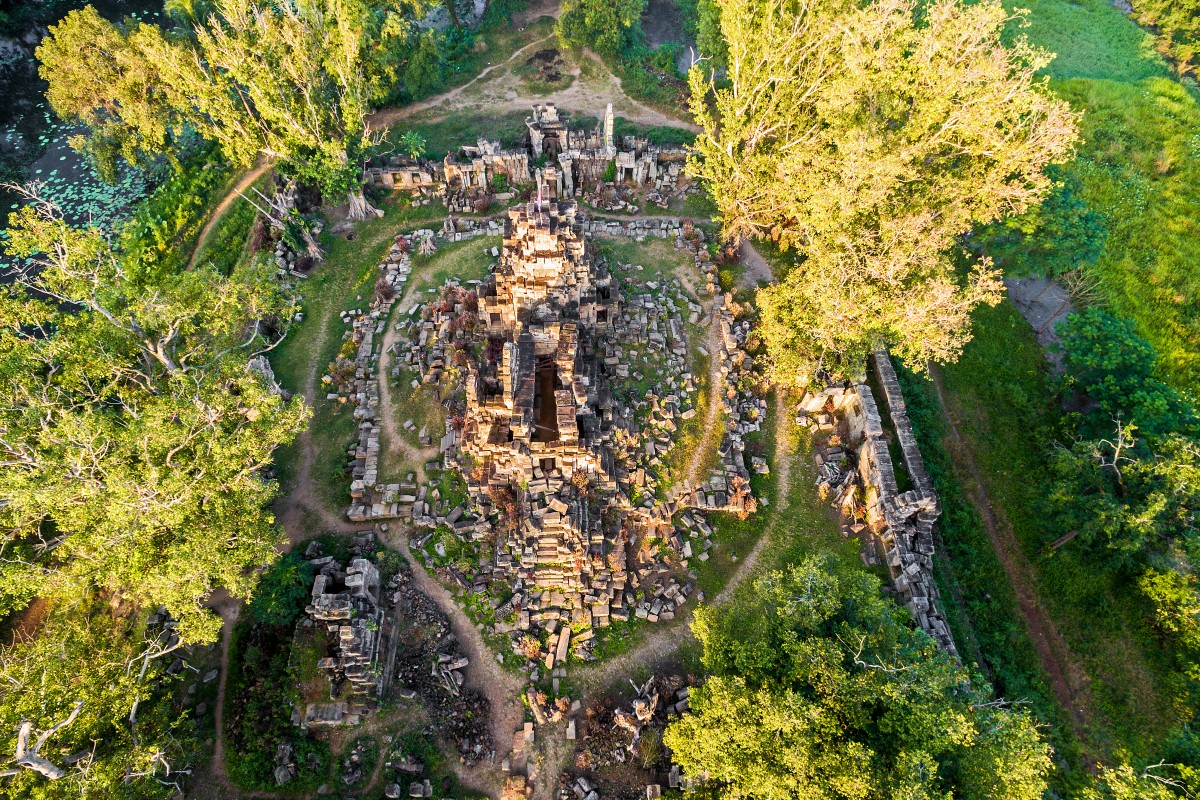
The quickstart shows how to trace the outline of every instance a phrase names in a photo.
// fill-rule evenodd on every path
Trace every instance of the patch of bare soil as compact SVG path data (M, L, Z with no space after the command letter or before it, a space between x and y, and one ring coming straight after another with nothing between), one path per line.
M748 240L741 243L739 252L741 260L746 268L742 277L742 288L752 289L763 283L771 283L774 279L774 274L770 265L762 255L755 248Z
M615 114L640 125L679 127L698 132L699 128L685 117L669 115L636 101L624 93L620 81L595 54L585 49L578 58L587 61L587 69L577 68L571 73L577 78L571 85L548 96L528 94L524 81L513 67L525 63L532 50L553 41L553 37L545 37L518 50L505 62L488 67L469 83L451 91L404 107L381 109L370 116L368 123L375 129L392 126L402 120L416 118L426 122L440 121L455 113L476 113L480 115L499 116L512 112L527 110L537 103L554 102L560 109L590 115L598 115L610 102Z
M664 44L683 41L684 37L683 17L675 0L648 0L641 19L641 26L647 45L654 48Z
M428 598L446 618L460 648L470 662L466 672L465 688L477 690L488 701L488 714L491 736L497 760L502 759L510 749L513 732L520 728L524 718L524 711L517 698L523 684L519 677L504 670L496 661L478 629L443 586L435 580L413 556L408 546L406 532L392 530L390 538L384 533L386 543L401 553L409 563L414 586ZM460 778L476 785L489 785L495 782L495 775L487 770L479 768L460 773Z
M392 642L396 645L394 690L399 693L415 693L429 714L430 721L424 732L426 736L439 738L448 749L453 749L462 763L469 767L494 759L495 747L491 728L486 722L491 716L489 698L476 687L458 683L460 676L479 670L478 658L474 664L452 626L449 617L432 599L418 588L409 569L401 569L393 579L397 613Z

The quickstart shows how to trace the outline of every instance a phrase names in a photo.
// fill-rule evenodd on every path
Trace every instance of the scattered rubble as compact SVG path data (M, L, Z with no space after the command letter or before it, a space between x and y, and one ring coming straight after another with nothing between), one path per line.
M881 349L869 359L883 393L891 429L887 431L871 387L864 380L849 386L830 386L820 391L809 389L797 409L797 423L824 437L824 445L818 448L818 491L843 512L845 534L863 537L863 561L869 565L879 563L881 551L899 602L910 610L919 627L935 639L945 651L958 655L933 576L934 537L932 529L940 513L939 500L923 461L893 367L887 353ZM900 447L904 469L914 488L901 492L888 446L889 435L894 435Z
M394 692L401 702L418 699L431 717L423 735L442 739L450 744L463 762L469 765L496 757L489 725L489 701L476 690L465 686L465 674L469 661L460 646L447 618L433 602L413 585L410 572L405 565L389 582L388 587L396 612L394 658Z
M674 675L652 677L642 685L633 685L635 696L631 701L618 705L608 698L601 699L586 710L574 762L571 769L564 773L557 795L558 800L636 799L660 796L664 787L677 790L691 788L691 784L670 761L669 754L662 745L662 732L671 721L688 710L688 698L691 688L682 677Z
M480 138L475 145L462 146L459 156L448 154L442 162L391 156L372 161L365 170L366 182L413 193L418 204L428 202L433 192L440 196L451 214L485 211L492 199L510 199L512 194L495 188L535 184L545 192L546 199L582 197L600 210L638 212L627 186L647 190L648 200L665 209L668 199L699 191L684 174L687 152L683 147L657 147L644 137L615 137L613 110L610 103L595 130L572 129L553 103L534 106L532 115L526 119L526 139L521 148L505 151L498 142ZM544 166L534 166L539 159L546 162Z
M328 633L329 654L317 661L317 668L327 672L330 684L329 702L307 704L301 722L304 728L354 724L377 707L382 688L379 655L381 647L384 611L380 601L380 575L374 564L364 558L352 558L346 570L330 556L315 555L308 560L320 570L315 577L309 604L300 625L309 626L323 622Z

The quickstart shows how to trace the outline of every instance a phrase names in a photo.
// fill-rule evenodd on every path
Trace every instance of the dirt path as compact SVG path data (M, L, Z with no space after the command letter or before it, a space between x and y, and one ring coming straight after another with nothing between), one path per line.
M416 448L404 439L393 403L390 375L393 357L393 348L400 338L400 332L396 330L395 315L413 302L413 296L424 288L424 281L417 281L415 272L407 282L404 295L393 303L394 314L389 316L382 343L377 369L380 394L380 416L383 434L381 442L386 451L399 456L412 465L420 483L425 481L424 463L438 456L438 447Z
M753 246L748 239L740 244L740 257L742 262L747 268L742 277L743 288L751 289L755 288L761 283L771 283L774 279L774 273L770 265L766 260Z
M516 51L504 61L488 66L467 83L449 91L402 107L380 109L367 116L367 124L377 130L389 127L398 121L427 110L436 108L443 111L456 103L467 90L483 80L495 70L508 66L527 51L555 38L553 34L529 43Z
M571 73L575 79L571 85L546 95L528 93L520 79L502 69L512 65L529 50L554 39L552 35L523 46L503 62L490 66L466 84L443 94L403 107L380 109L368 117L368 123L375 129L390 127L403 120L429 112L421 121L426 122L440 121L457 112L472 111L499 116L512 112L530 109L534 105L553 101L560 109L595 114L611 102L615 114L639 125L680 127L698 133L700 128L686 118L666 114L631 98L624 92L620 79L591 51L584 50L579 57L592 62L586 78L579 66Z
M229 659L233 629L240 612L240 603L231 600L218 604L217 609L223 621L221 644L220 669L214 712L215 735L211 768L212 773L221 779L227 779L224 745L224 712L227 683Z
M304 524L306 517L316 517L330 532L352 532L364 529L365 525L355 525L344 519L341 515L330 512L317 497L312 471L316 457L308 427L297 437L297 450L299 458L296 474L288 493L277 502L276 507L279 521L288 535L289 549L309 535L310 527ZM311 318L304 323L318 326L318 335L310 350L314 354L323 352L329 335L329 318L336 310L331 303L328 312L322 318ZM320 365L314 362L311 366L303 387L304 402L313 409L317 404L316 391Z
M215 208L200 233L186 268L188 270L193 269L204 244L219 221L232 203L272 166L272 162L266 161L259 164L245 174L235 187L227 194Z
M504 758L509 752L514 732L520 728L524 718L524 710L518 698L524 685L520 677L507 671L498 663L479 630L455 601L450 592L429 574L408 548L407 530L393 529L383 535L384 541L402 554L411 566L414 582L418 589L427 595L449 619L452 629L469 662L465 679L467 686L477 689L487 697L490 705L490 725L498 759Z
M970 443L961 433L956 419L957 413L948 402L940 372L935 366L931 372L937 396L948 425L951 455L959 469L969 473L971 480L968 489L973 503L978 510L994 550L1016 595L1021 613L1056 697L1067 713L1073 731L1086 748L1088 744L1087 728L1093 715L1091 711L1092 700L1087 675L1042 605L1034 582L1033 568L1024 554L1009 523L990 498L983 474L973 454ZM1085 760L1092 761L1091 757L1085 754Z

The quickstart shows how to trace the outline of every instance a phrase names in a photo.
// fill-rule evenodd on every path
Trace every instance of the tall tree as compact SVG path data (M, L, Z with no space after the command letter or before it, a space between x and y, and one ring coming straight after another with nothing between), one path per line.
M8 252L31 259L31 266L0 304L0 448L5 464L0 473L0 574L0 606L11 606L32 593L68 598L92 585L122 592L138 602L167 605L186 641L212 641L220 621L201 604L217 585L246 597L255 585L253 569L272 561L282 537L266 507L276 487L263 476L274 448L295 436L308 414L298 399L287 403L246 363L253 352L269 349L280 337L270 331L290 319L291 307L265 268L248 268L226 278L206 269L167 277L130 273L100 230L69 227L55 207L35 201L10 218ZM53 304L32 299L29 290L58 301Z
M413 20L430 5L424 0L372 4L358 0L304 0L279 4L250 0L216 0L211 9L194 3L180 12L191 22L185 35L169 34L152 24L133 24L127 31L104 20L91 8L69 14L38 49L42 75L50 84L51 105L62 118L87 122L95 132L94 141L116 140L123 154L168 152L169 135L186 127L219 144L226 158L246 167L261 155L277 159L282 172L319 187L327 199L349 198L352 216L364 217L370 210L361 192L361 162L376 138L365 121L372 104L392 95L406 59L423 43ZM81 49L90 55L85 61L77 57Z
M1035 74L1049 58L1019 38L1006 47L1000 39L1011 18L997 0L967 5L951 0L920 4L912 0L716 0L726 46L726 87L697 67L690 74L693 113L701 128L689 165L712 191L727 238L767 236L799 255L794 278L765 292L786 340L766 336L778 378L802 381L808 374L797 365L854 368L864 352L879 345L900 343L906 362L919 366L926 358L953 359L965 339L966 313L979 302L996 302L1000 287L988 261L979 261L960 282L948 253L957 237L1004 214L1023 212L1050 187L1042 167L1066 157L1076 136L1075 118L1065 103L1051 98Z
M40 635L0 649L0 679L5 687L0 699L0 796L41 800L93 797L145 800L177 796L183 778L200 748L195 725L179 714L170 695L172 679L167 673L178 638L159 625L148 629L139 615L115 615L106 597L84 597L54 610ZM15 757L23 749L26 757Z
M837 569L830 560L816 558L760 578L732 605L698 609L694 629L703 646L703 662L711 677L689 696L692 712L668 728L663 740L688 775L705 776L723 786L722 797L775 799L806 798L812 800L886 797L1009 800L1041 798L1049 768L1049 751L1029 717L990 700L964 669L923 633L910 629L905 613L881 596L878 580L862 572Z
M91 5L69 13L57 24L52 26L35 53L40 62L39 73L49 84L46 96L51 107L60 118L70 123L83 123L91 129L89 148L103 166L111 163L115 154L135 164L157 154L172 153L171 138L181 122L178 112L166 100L155 65L144 56L137 33L143 26L135 25L133 34L106 20Z

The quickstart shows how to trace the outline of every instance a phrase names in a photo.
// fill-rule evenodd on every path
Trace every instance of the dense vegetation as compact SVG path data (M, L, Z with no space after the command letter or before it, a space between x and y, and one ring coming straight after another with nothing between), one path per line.
M326 199L360 196L360 163L376 141L364 121L371 107L402 95L420 95L439 82L442 67L437 36L415 25L429 6L419 2L409 5L306 2L273 7L246 0L227 0L214 4L208 16L182 15L180 27L168 32L153 24L114 25L90 7L67 15L38 49L42 75L49 83L47 98L59 117L91 127L87 148L99 164L111 164L117 155L133 163L172 153L174 142L191 130L218 144L228 161L246 168L259 156L271 156L288 175L320 187Z
M829 2L805 5L757 0L719 0L720 25L727 47L728 88L698 68L691 72L692 110L702 129L689 164L712 193L726 237L766 236L796 255L796 266L776 285L759 292L763 331L775 380L805 384L817 370L837 375L856 374L869 351L887 344L910 365L952 360L963 346L971 308L999 300L999 277L986 257L973 262L964 281L950 258L959 238L977 224L1036 204L1050 184L1042 168L1067 156L1076 134L1074 116L1033 77L1049 58L1020 40L1005 46L1000 40L1009 16L998 2L965 5L944 1L918 10L916 3L874 3L861 6Z
M732 606L698 609L694 629L704 648L703 663L710 677L689 697L694 712L668 728L664 740L688 775L704 775L724 786L723 797L794 798L954 797L1004 800L1041 798L1050 764L1049 748L1042 742L1029 716L991 699L989 688L976 680L922 632L912 630L905 612L881 595L879 581L856 567L840 567L833 558L808 558L800 564L762 576Z

